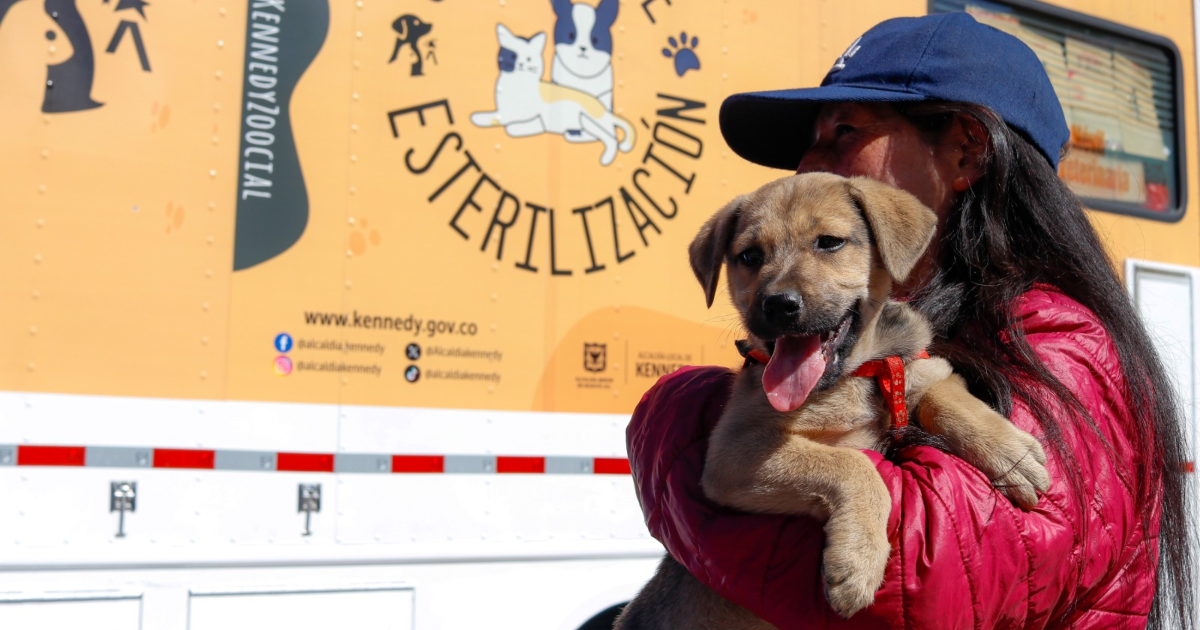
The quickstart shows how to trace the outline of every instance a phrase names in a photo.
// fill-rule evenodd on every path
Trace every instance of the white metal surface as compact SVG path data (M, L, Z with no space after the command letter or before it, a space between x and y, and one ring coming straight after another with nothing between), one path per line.
M0 626L6 630L37 630L86 628L90 630L137 630L142 627L141 595L122 591L104 592L65 592L61 591L31 592L26 591L19 594L0 594Z
M266 626L299 630L327 630L331 628L353 628L363 630L411 630L414 625L414 594L412 588L358 588L339 586L331 588L294 591L284 587L277 589L248 589L190 593L188 612L188 630L258 630Z
M25 444L61 444L127 446L138 445L175 448L215 448L276 451L432 453L438 454L479 453L624 457L625 415L416 408L166 399L15 392L0 391L0 443Z
M469 627L574 629L600 610L628 600L651 575L663 548L647 534L629 475L570 474L383 474L0 465L0 485L7 497L0 505L0 593L29 600L29 593L63 592L58 601L0 603L0 628L122 628L359 627L441 629ZM180 448L342 453L513 455L623 458L626 415L554 414L149 399L0 392L0 444ZM112 481L137 482L137 510L125 516L125 538L116 538L118 514L109 512ZM304 514L297 512L298 484L322 484L322 510L312 515L312 536L303 536ZM79 593L136 593L136 598L81 603ZM368 590L378 584L392 584L391 591Z
M1125 268L1126 285L1173 383L1187 421L1185 432L1191 446L1192 460L1196 460L1196 421L1200 416L1200 401L1196 394L1200 389L1200 371L1197 367L1197 341L1200 337L1200 320L1195 316L1200 310L1200 299L1196 289L1200 280L1200 269L1128 258Z
M88 627L157 630L260 628L406 628L404 620L418 630L459 630L467 627L524 630L574 630L599 611L629 600L648 579L659 561L656 557L504 562L473 562L230 568L195 568L76 571L0 571L0 591L86 593L121 593L134 608L91 608L97 617L88 623L25 626L39 630ZM60 612L51 610L42 620L70 619L77 609L68 606ZM22 628L4 623L13 609L0 598L0 628ZM46 605L72 604L69 597ZM127 612L140 605L140 616Z

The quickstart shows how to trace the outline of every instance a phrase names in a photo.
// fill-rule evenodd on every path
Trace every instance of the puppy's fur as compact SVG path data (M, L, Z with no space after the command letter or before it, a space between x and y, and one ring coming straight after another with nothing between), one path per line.
M827 597L833 609L846 618L870 604L881 583L891 549L885 532L892 499L874 466L858 449L880 449L891 421L874 379L849 376L866 361L892 355L904 356L908 407L925 431L942 437L954 453L984 472L1001 492L1026 510L1037 504L1036 491L1049 488L1044 454L1037 441L968 393L963 379L941 358L911 360L932 341L926 321L906 304L887 300L894 282L903 282L926 249L936 229L936 215L907 193L866 178L847 179L825 173L784 177L730 203L705 224L690 247L691 264L712 305L722 264L727 265L729 293L753 344L760 350L775 349L785 336L819 335L828 360L819 381L797 409L779 412L769 401L763 385L764 365L748 365L737 377L730 400L711 437L702 482L705 493L716 502L750 512L808 515L825 521L824 573ZM771 628L768 624L711 591L668 555L650 582L617 620L617 629ZM787 296L788 309L779 309L780 296Z

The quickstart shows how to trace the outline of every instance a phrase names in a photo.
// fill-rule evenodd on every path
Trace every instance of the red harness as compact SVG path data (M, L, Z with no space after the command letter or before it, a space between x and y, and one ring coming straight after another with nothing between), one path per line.
M894 428L902 428L907 426L909 421L905 392L906 387L904 365L904 360L899 356L894 355L879 359L865 362L851 374L857 377L874 377L877 381L886 405L890 411ZM913 359L926 359L930 358L926 351L922 350Z
M909 418L905 393L906 386L903 357L894 355L879 359L868 361L859 366L850 376L876 378L886 406L890 412L894 429L908 426ZM770 357L766 353L750 346L748 341L740 340L735 343L740 353L750 362L769 363ZM912 359L926 359L931 358L925 350L921 350Z

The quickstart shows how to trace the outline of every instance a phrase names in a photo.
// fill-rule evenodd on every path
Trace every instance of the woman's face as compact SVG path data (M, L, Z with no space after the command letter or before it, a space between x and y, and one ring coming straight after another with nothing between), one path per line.
M957 194L953 188L954 179L961 176L963 149L961 143L956 148L953 129L935 146L927 141L918 128L886 104L852 103L831 103L823 106L816 119L814 144L802 158L796 173L823 171L847 177L865 176L908 191L937 213L941 224Z

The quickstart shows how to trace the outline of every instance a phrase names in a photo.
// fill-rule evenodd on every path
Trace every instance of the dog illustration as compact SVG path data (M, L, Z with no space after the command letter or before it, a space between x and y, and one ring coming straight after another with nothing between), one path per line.
M600 101L590 94L542 80L544 65L543 54L546 41L545 32L527 39L516 36L502 23L496 27L501 48L498 59L500 72L496 85L496 111L472 113L471 122L480 127L502 126L511 137L523 137L547 133L559 134L573 141L600 141L604 147L600 162L606 166L612 163L618 151L629 152L634 145L635 131L628 121L608 111ZM618 138L618 128L624 133Z
M579 90L598 98L609 112L613 110L613 72L611 62L613 51L611 29L617 17L619 7L618 0L603 0L595 7L582 3L573 3L568 0L552 0L552 6L557 18L554 31L555 55L552 64L551 79L554 84Z
M904 360L906 406L927 433L940 437L951 451L986 474L1000 491L1023 508L1032 508L1049 483L1043 450L1036 439L969 394L964 381L943 358L918 358L933 339L927 322L907 304L888 300L893 283L904 282L935 234L936 215L910 194L866 178L847 179L823 173L785 177L733 201L706 222L689 248L690 260L711 307L723 264L727 269L729 294L749 335L750 359L735 380L729 401L711 435L702 480L703 491L715 502L749 512L806 515L825 521L826 544L822 554L827 598L833 609L846 618L872 603L891 551L886 531L892 500L874 465L859 449L882 449L892 420L875 380L853 374L866 362L896 355ZM647 586L626 608L614 627L623 630L670 628L771 628L768 624L709 590L668 554Z
M419 39L431 32L433 25L423 22L418 16L406 14L399 17L393 22L392 27L397 36L393 52L388 61L389 64L395 61L402 47L408 44L415 56L415 60L411 67L411 76L423 76L423 56L418 47Z

